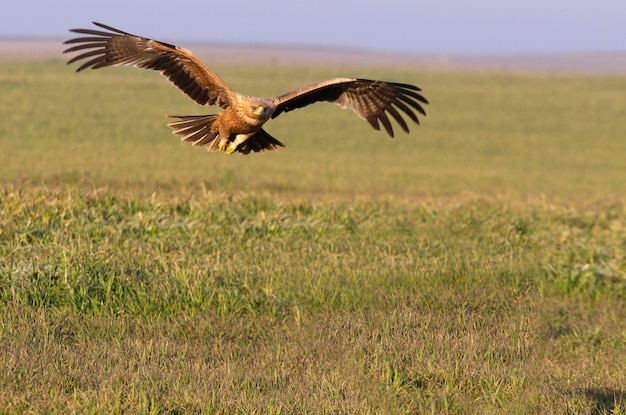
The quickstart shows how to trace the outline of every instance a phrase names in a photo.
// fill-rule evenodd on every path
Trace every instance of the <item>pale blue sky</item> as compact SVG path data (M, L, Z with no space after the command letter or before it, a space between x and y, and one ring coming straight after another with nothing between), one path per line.
M5 3L0 14L0 36L37 37L69 37L68 28L89 27L94 20L140 35L177 43L188 41L317 45L406 52L451 54L520 53L556 53L606 51L626 52L626 0L466 0L305 0L261 0L247 1L225 0L154 0L150 1L110 0L97 2L82 0L22 0Z

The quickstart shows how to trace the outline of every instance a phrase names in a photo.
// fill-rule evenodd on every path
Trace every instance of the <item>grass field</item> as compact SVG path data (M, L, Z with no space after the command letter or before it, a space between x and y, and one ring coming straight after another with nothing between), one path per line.
M205 113L155 74L122 68L76 73L59 61L43 62L0 62L0 147L0 413L286 414L290 413L577 414L626 414L626 76L465 73L253 67L217 67L218 72L234 88L250 95L273 96L303 84L339 74L420 84L431 104L421 126L392 140L372 130L352 113L321 104L279 117L267 126L270 133L288 145L279 151L247 156L209 153L181 142L167 129L164 114Z

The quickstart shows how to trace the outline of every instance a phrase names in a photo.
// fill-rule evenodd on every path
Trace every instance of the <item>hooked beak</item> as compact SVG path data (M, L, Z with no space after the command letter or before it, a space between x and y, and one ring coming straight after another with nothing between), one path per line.
M261 105L257 106L254 111L255 115L262 117L264 117L265 116L267 112L267 108L265 106Z

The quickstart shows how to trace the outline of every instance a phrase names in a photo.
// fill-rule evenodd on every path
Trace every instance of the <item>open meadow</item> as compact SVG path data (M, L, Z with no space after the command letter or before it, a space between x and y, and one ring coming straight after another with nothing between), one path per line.
M166 114L192 115L217 111L195 105L157 74L124 67L76 73L61 60L0 63L0 413L93 414L292 414L350 413L377 414L626 414L626 75L414 71L409 69L248 66L220 66L214 68L237 92L272 97L301 85L333 76L355 76L417 84L428 99L427 116L406 135L397 127L395 140L373 130L354 114L323 103L283 115L267 124L267 131L288 146L277 151L251 155L211 153L182 142L166 127Z

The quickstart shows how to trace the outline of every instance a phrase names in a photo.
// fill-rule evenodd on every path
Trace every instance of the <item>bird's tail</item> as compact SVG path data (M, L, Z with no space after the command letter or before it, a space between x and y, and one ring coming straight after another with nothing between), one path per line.
M213 115L183 116L169 115L167 117L179 119L166 124L172 129L174 134L180 136L182 141L190 142L195 146L206 146L208 151L220 151L219 146L220 138L217 123L218 115L212 114ZM245 154L252 152L262 152L266 150L274 150L285 145L261 128L257 133L238 145L235 151ZM228 142L232 142L235 137L234 135L228 138Z
M173 130L173 134L180 136L182 141L190 142L195 146L206 146L209 151L219 151L218 146L219 139L218 135L219 131L215 122L219 115L213 114L212 115L186 116L166 115L170 118L178 118L178 120L166 124Z

